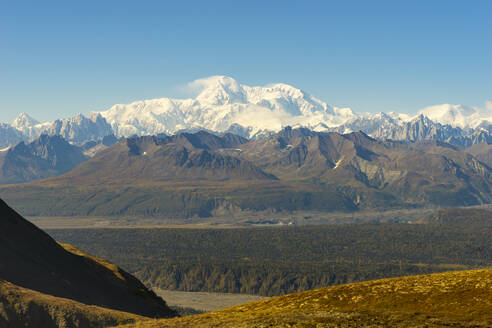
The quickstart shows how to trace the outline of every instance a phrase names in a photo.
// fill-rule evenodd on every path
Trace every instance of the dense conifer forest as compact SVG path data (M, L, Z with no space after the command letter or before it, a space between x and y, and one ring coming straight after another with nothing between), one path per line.
M162 228L49 230L50 234L59 241L70 243L98 256L106 258L128 270L149 285L172 290L244 293L271 296L337 284L388 277L492 266L492 244L489 225L469 223L465 225L430 223L426 224L373 224L314 226L270 228L206 229L168 229Z

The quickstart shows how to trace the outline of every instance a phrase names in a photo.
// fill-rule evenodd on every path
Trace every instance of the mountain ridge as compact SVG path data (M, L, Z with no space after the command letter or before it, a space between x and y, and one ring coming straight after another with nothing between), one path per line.
M277 134L257 140L249 140L231 135L218 136L207 132L185 133L172 136L149 136L128 138L100 152L71 171L59 176L17 185L0 186L0 195L13 204L26 215L70 216L75 215L137 215L185 218L194 216L207 217L220 213L232 215L265 211L286 212L311 210L324 212L337 211L346 212L432 206L466 206L492 203L492 167L462 148L437 140L424 140L411 143L377 140L362 132L343 134L335 132L317 132L304 128L285 128ZM486 152L489 148L477 150L477 156L489 158Z
M70 142L79 144L99 139L112 134L123 137L164 134L175 134L181 131L194 131L202 129L218 133L231 132L250 139L259 139L276 133L287 126L304 127L320 132L334 132L347 133L361 130L374 138L400 140L412 142L427 139L436 139L467 147L482 142L492 142L492 113L464 105L444 104L425 107L414 116L395 113L357 114L347 107L331 106L302 90L286 84L278 83L265 86L247 86L228 76L213 76L188 83L188 88L199 93L193 98L180 99L174 98L159 98L136 101L129 104L117 104L104 111L92 112L86 117L80 114L71 118L56 120L52 122L40 123L23 113L11 124L0 124L0 147L4 148L20 141L30 141L44 133L61 135Z

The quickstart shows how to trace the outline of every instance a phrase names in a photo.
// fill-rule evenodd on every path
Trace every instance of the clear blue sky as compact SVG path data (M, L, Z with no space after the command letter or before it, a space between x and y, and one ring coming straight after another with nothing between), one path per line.
M358 112L398 111L412 113L425 106L443 103L458 103L483 107L485 100L492 100L492 1L285 1L42 1L0 0L0 122L10 121L22 111L42 121L105 109L116 103L127 103L135 100L169 96L180 97L180 87L195 79L219 74L231 76L248 85L263 85L276 82L292 84L333 105L351 107Z

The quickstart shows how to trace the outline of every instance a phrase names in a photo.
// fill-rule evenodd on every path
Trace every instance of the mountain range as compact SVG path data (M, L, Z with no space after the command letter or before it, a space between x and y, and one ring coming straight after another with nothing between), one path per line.
M58 135L50 136L45 134L28 144L21 142L5 151L0 152L0 184L11 183L19 183L59 175L69 171L89 158L83 152L81 148L70 144L65 139Z
M481 142L491 142L492 122L492 113L463 105L443 104L424 108L415 116L395 113L357 114L350 109L332 106L297 88L283 83L272 84L264 87L243 85L232 78L224 76L213 76L190 83L189 88L198 91L196 97L184 99L164 98L136 101L129 104L117 104L104 111L91 113L86 117L80 114L72 118L56 120L52 122L40 123L28 115L23 113L10 124L4 123L0 124L0 147L4 148L16 144L21 141L31 141L43 134L60 135L70 142L80 145L89 141L95 141L112 134L123 137L164 134L171 135L181 131L190 131L205 130L216 133L230 132L251 139L257 139L274 134L287 126L304 127L320 132L333 132L346 133L362 131L372 137L383 140L388 139L412 142L429 139L442 141L467 147Z
M0 187L0 195L25 215L72 216L136 215L184 218L194 216L234 215L264 211L282 212L301 211L342 211L379 210L401 208L479 205L492 202L492 179L491 146L484 143L467 148L433 140L418 141L413 143L374 139L362 132L342 134L335 132L318 132L304 128L295 129L287 127L275 134L254 141L228 133L221 136L207 132L181 133L171 136L147 136L126 138L100 151L64 174L24 184L5 185ZM3 170L13 173L3 179L22 176L20 167L4 165L9 162L4 159ZM5 157L18 158L15 146ZM45 163L45 159L37 159L25 158ZM24 145L21 149L38 148Z

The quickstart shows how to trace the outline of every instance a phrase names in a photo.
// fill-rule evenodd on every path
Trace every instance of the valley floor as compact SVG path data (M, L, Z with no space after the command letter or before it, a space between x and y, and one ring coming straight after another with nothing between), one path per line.
M204 312L213 311L241 304L264 299L265 297L255 295L251 295L230 293L220 293L198 292L185 292L181 291L165 290L157 288L152 288L156 294L166 300L167 304L172 307L176 307L189 308Z
M272 227L290 225L310 225L368 223L374 222L383 223L387 222L396 223L404 223L415 222L427 215L433 213L435 209L418 208L420 209L407 209L380 211L371 211L344 213L340 212L316 212L304 211L288 213L255 213L230 216L219 216L202 218L198 217L185 218L147 217L115 216L93 217L74 216L70 217L32 216L26 218L41 229L74 229L97 228L134 228L138 227L145 228L194 228L207 227L220 228L256 226L267 227Z

